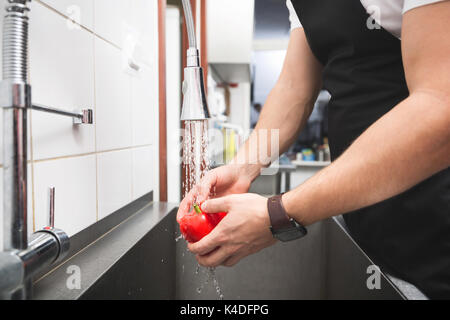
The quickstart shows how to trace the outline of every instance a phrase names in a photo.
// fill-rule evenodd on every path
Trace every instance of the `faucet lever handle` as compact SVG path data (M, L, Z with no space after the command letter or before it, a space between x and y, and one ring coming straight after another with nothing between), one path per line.
M49 190L49 223L48 227L52 229L54 228L55 209L55 187L50 187Z

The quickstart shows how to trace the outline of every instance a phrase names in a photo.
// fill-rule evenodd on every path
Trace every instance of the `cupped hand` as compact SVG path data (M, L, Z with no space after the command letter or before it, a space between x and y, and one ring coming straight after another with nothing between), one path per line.
M267 198L254 194L236 194L219 198L208 200L203 203L202 208L205 212L218 212L223 211L228 212L227 216L206 236L199 242L188 244L188 249L195 254L199 264L206 267L215 267L221 265L231 267L247 256L276 243L270 230L270 220L267 209Z
M244 167L239 165L226 165L210 171L205 176L186 196L181 203L177 215L177 220L183 215L189 212L194 202L197 203L201 203L210 197L222 197L228 195L248 192L253 178L246 172ZM212 211L207 211L205 212L216 213Z

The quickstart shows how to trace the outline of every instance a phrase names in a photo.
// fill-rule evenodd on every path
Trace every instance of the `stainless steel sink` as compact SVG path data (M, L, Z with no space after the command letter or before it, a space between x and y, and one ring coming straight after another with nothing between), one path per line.
M216 289L217 283L224 299L250 299L254 300L267 299L401 299L406 298L384 274L380 274L380 288L370 290L367 285L367 281L371 274L368 269L373 263L356 244L336 219L330 219L311 226L307 237L294 242L276 245L247 258L232 268L218 267L213 277L209 269L199 268L193 255L187 251L184 240L176 241L178 228L175 221L176 207L159 204L153 204L136 214L87 248L38 281L35 286L35 298L40 299L219 299L219 294ZM77 291L67 289L65 284L68 276L66 270L69 265L78 265L83 273L82 288Z

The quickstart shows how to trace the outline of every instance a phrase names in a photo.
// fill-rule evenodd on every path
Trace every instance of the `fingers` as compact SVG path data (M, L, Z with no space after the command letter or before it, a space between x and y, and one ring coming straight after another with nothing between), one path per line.
M228 246L223 246L225 247L220 247L212 252L206 255L197 255L197 260L199 264L205 267L216 267L222 264L223 263L233 255L234 251Z
M181 202L178 210L176 219L177 219L178 222L179 220L183 215L188 213L194 201L194 193L190 192Z
M193 253L199 255L205 255L210 253L214 250L219 247L225 242L225 238L221 230L220 225L214 229L209 234L199 241L195 243L188 243L188 249Z
M177 215L177 222L184 214L188 213L192 206L194 202L199 203L203 202L208 197L210 188L202 183L193 187L185 197L180 204L179 209Z
M229 212L230 208L230 198L231 197L227 196L226 197L211 199L204 202L201 207L204 212L211 213L225 212Z
M212 187L216 184L217 178L217 176L214 170L213 170L206 175L196 187L195 189L197 198L196 200L199 204L200 203L206 200L210 195Z

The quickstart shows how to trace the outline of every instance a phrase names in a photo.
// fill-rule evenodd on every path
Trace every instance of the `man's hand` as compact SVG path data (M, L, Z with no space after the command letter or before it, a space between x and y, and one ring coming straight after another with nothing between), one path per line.
M222 197L227 195L244 193L248 192L252 181L254 177L248 169L248 166L238 165L227 165L213 170L207 173L200 183L193 188L183 200L180 205L177 216L177 218L184 214L188 213L194 202L201 203L210 197ZM206 212L214 213L220 211L208 211Z
M227 216L222 220L212 232L197 243L188 244L189 250L195 254L199 264L206 267L215 267L221 265L228 266L232 266L239 262L242 258L261 250L276 243L269 228L270 226L270 220L267 209L267 198L254 194L240 194L227 196L220 198L208 200L202 205L202 210L209 212L219 212L223 211L228 212Z
M248 192L251 183L260 173L261 168L266 167L271 159L286 151L295 140L307 121L311 113L318 94L322 85L322 66L313 54L308 44L303 28L298 28L292 31L282 71L276 85L272 90L265 104L256 128L240 150L231 164L211 171L206 176L183 200L178 211L177 218L189 212L194 201L200 203L210 197L214 198L225 197L217 200L221 205L212 208L216 200L207 201L204 208L207 212L228 211L227 215L212 232L198 243L190 246L193 251L198 254L199 263L206 265L214 265L223 264L231 266L247 255L275 242L269 229L269 219L266 206L267 199L254 195L241 195L229 196L233 194L242 194ZM279 149L276 154L272 154L271 138L266 146L262 146L258 134L261 128L266 135L271 130L279 130ZM229 204L230 211L225 206L224 201ZM270 152L261 152L261 147ZM284 111L280 113L280 105ZM222 242L224 237L228 241ZM226 256L225 252L232 252ZM217 251L211 252L215 247Z

